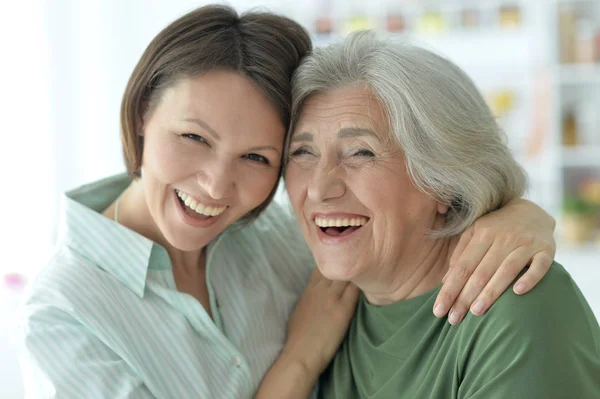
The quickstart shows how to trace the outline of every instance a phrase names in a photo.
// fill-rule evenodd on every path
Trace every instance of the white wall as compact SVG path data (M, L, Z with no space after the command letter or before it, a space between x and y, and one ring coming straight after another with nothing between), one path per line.
M0 96L0 120L4 142L0 149L0 174L4 195L0 196L0 207L3 211L3 224L11 235L0 243L4 261L0 265L0 277L6 272L16 271L31 276L40 268L49 254L54 235L60 194L70 188L123 170L119 138L119 103L129 74L147 44L158 31L175 18L189 10L208 2L187 0L27 0L7 2L0 16L0 48L4 53L0 68L3 92ZM549 38L538 27L543 25L541 4L547 5L546 0L530 0L528 9L533 26L502 38L485 33L473 41L458 36L428 42L465 68L484 89L509 82L519 89L521 108L509 123L518 136L530 128L529 104L534 70L546 52ZM0 288L0 398L7 399L23 397L15 358L7 343L7 321L17 294ZM589 256L573 257L571 253L559 254L584 291L600 315L600 298L596 290L600 277ZM228 2L242 11L259 5L308 23L316 1L270 0L238 0ZM532 197L541 204L550 197L545 191ZM541 169L539 162L530 167Z

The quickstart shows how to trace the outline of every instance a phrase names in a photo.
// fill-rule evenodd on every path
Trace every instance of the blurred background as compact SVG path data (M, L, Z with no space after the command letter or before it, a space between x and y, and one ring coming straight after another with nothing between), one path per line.
M302 0L237 0L227 2L240 11L257 8L284 14L302 23L311 33L317 47L334 42L354 30L371 28L396 35L405 35L453 60L475 80L506 132L511 149L530 175L528 196L557 219L558 261L565 264L600 319L600 96L600 0ZM4 262L0 262L0 398L22 398L23 394L17 359L9 344L10 322L26 282L34 277L52 251L62 191L124 170L119 141L119 104L128 76L148 43L167 24L185 12L210 2L182 0L30 0L14 2L0 14L1 75L0 122L5 145L0 146L0 174L5 194L0 198L6 237L1 243Z

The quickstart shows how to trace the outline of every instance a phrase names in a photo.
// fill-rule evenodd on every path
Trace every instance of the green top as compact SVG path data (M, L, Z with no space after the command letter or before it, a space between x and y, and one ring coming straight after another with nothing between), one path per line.
M473 398L498 399L600 398L600 327L586 301L570 276L561 265L554 263L548 274L531 293L519 297L508 289L483 317L468 315L460 325L452 326L444 319L437 319L431 312L439 287L423 295L382 307L372 305L362 296L347 336L333 361L322 377L320 397L345 399L358 398Z

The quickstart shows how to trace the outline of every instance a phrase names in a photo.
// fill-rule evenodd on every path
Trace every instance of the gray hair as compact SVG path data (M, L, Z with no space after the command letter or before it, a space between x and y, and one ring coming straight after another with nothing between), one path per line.
M463 71L450 61L425 49L406 42L377 37L373 31L362 31L350 35L345 41L316 50L304 60L294 74L292 86L292 100L291 133L302 111L303 104L309 96L356 84L365 84L379 100L387 117L391 136L403 150L409 175L417 188L449 207L445 227L430 234L436 237L446 237L460 234L479 217L500 207L510 200L523 194L527 179L524 171L515 160L506 145L505 136L475 85Z

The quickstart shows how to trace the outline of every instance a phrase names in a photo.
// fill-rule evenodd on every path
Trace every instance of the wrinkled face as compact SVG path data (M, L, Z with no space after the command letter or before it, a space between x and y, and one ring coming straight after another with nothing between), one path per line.
M213 70L199 77L181 80L165 91L160 101L146 117L141 130L144 140L141 178L149 211L157 227L171 245L182 250L200 250L228 226L264 202L278 180L285 129L275 108L247 78L229 71Z
M427 232L443 226L445 207L417 189L408 176L402 151L391 137L381 105L365 86L357 85L311 96L305 103L291 140L289 164L286 173L286 187L306 239L321 271L327 277L334 280L354 281L367 275L382 264L398 264L402 258L410 258L411 253L425 238Z

